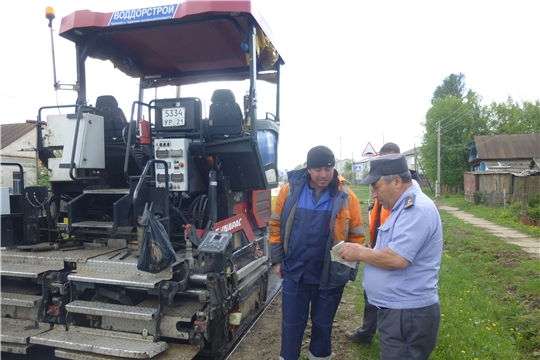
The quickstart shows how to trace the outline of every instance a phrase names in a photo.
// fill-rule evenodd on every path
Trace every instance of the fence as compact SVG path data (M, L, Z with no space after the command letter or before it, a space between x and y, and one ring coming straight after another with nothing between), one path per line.
M441 195L452 194L457 194L463 191L463 187L458 186L454 186L445 184L441 184L440 188L441 194Z
M511 203L522 201L524 195L528 198L540 192L540 176L518 176L508 173L485 173L468 172L464 174L465 200L469 202L478 204L481 200L487 205L491 204L498 205L513 204Z

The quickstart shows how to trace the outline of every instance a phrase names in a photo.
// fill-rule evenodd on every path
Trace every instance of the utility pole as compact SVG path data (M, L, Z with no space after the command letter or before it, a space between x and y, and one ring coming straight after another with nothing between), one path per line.
M438 140L437 159L437 177L436 192L435 196L437 197L440 196L441 177L440 160L440 152L441 144L440 135L441 137L440 119L438 122Z
M351 152L351 156L352 166L351 171L352 169L352 184L355 185L356 177L355 164L354 160L354 156L353 152Z
M340 138L340 161L343 160L341 152L341 135Z

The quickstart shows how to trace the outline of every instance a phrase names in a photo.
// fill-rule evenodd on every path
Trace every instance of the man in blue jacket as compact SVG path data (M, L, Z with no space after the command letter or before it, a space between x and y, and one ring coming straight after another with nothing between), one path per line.
M309 315L311 315L312 328L308 359L330 359L332 351L331 342L332 325L346 282L356 279L357 267L352 268L337 261L332 261L330 251L333 246L344 240L364 245L365 240L363 223L358 199L352 191L347 188L347 183L334 168L335 162L334 155L330 149L324 146L317 146L308 151L306 167L288 174L289 183L280 190L270 222L270 243L271 257L275 273L283 280L282 303L282 341L280 360L299 360L302 342Z

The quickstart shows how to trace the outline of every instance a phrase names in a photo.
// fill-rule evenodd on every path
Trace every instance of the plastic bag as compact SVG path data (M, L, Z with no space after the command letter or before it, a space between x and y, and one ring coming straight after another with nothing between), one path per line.
M171 243L170 242L166 231L164 227L146 208L143 217L143 223L146 223L144 230L141 249L137 265L137 268L142 271L153 273L161 272L171 265L176 262L176 255Z

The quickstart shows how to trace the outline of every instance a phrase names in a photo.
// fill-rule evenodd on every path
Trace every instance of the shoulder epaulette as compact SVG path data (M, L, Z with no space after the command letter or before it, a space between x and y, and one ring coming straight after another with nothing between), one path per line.
M413 194L407 198L405 203L404 208L407 209L413 206L415 201L415 195Z

